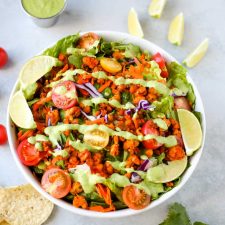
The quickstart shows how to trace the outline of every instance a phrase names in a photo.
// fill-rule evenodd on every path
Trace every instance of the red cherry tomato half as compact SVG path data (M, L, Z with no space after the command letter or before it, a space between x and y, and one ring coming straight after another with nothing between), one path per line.
M56 168L52 168L52 169L47 170L44 174L41 181L41 184L44 190L56 198L62 198L66 196L69 192L71 188L71 179L68 173L60 169Z
M141 129L143 135L149 135L147 134L156 135L158 136L159 135L159 131L155 128L155 125L153 121L151 120L147 121L142 127L142 131ZM142 142L145 148L148 149L155 149L161 146L162 146L162 144L157 142L155 139L148 139L150 140L146 140Z
M142 190L139 190L139 189L132 185L128 186L127 186L123 189L122 196L124 203L130 208L135 210L139 210L144 208L148 206L150 204L151 198L147 193Z
M160 69L161 69L161 75L163 78L167 78L169 76L165 61L163 57L162 57L160 53L156 53L156 54L152 56L152 60L153 60L158 64Z
M29 143L27 139L26 139L20 143L17 149L17 152L21 162L25 165L28 166L34 166L38 164L41 159L39 151L35 148L35 146Z
M6 52L3 48L0 47L0 67L1 69L4 65L5 67L5 63L6 64L8 60L8 56Z
M94 33L90 32L86 34L84 34L84 35L80 37L78 44L80 47L81 48L88 49L92 46L90 45L93 45L95 41L100 39L98 35Z
M57 108L63 109L67 109L73 107L78 101L77 93L75 85L72 81L65 81L60 83L53 88L52 95L52 100L54 104Z
M0 145L2 145L6 143L7 141L7 134L6 129L1 123L0 125Z
M174 105L175 109L185 109L190 111L191 109L191 108L188 102L187 98L182 96L183 97L175 97L174 100Z

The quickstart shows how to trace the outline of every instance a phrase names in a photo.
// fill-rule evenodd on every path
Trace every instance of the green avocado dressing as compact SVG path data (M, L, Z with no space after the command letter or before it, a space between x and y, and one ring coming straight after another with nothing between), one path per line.
M90 130L97 129L98 129L102 130L106 132L111 136L119 136L129 140L130 139L141 141L150 139L154 139L158 142L163 144L167 147L171 147L176 145L177 141L175 136L171 135L167 137L152 135L148 135L144 136L142 135L138 135L138 136L126 131L122 131L119 129L115 130L117 131L111 129L104 125L96 125L98 124L89 125L81 124L83 125L75 124L59 124L61 125L51 126L44 129L45 134L49 136L49 139L55 147L58 143L58 139L59 141L61 137L60 135L61 133L67 130L76 130L83 134ZM79 147L79 145L76 146L82 150L83 146L84 147L83 145Z
M65 0L22 0L22 4L25 10L31 15L35 17L42 18L48 18L54 16L62 10L65 4Z
M103 103L105 103L109 104L114 107L124 109L132 109L136 107L133 104L129 102L124 105L120 104L120 102L114 99L112 99L108 100L104 98L98 97L99 98L85 99L79 99L79 103L80 101L83 105L88 106L93 106L93 104L96 105Z

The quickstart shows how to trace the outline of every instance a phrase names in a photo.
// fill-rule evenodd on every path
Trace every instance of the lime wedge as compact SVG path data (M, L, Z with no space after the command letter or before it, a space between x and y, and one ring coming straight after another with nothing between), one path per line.
M162 14L164 8L167 1L168 0L152 0L149 6L148 11L149 15L155 18L160 18Z
M203 58L207 51L209 44L209 39L207 38L205 39L201 42L201 43L192 53L187 56L187 58L183 61L183 65L184 64L189 67L191 68L193 67Z
M169 28L168 37L169 42L172 42L170 43L180 46L182 42L184 34L184 16L182 12L178 14L172 21Z
M166 164L163 163L158 165L158 166L153 167L147 171L147 179L152 182L157 183L164 183L172 181L176 179L183 173L187 166L187 157L186 155L183 159L179 160L171 161Z
M131 8L128 15L128 29L129 33L133 35L138 37L143 38L144 35L139 21L138 16L134 8Z
M55 66L60 66L62 63L56 58L49 56L38 56L31 59L23 66L19 75L19 79L22 86L22 88L27 86L27 85L35 83L35 82L47 73Z
M16 125L22 128L28 129L32 129L36 127L36 124L33 118L32 112L31 111L24 96L22 91L20 90L14 94L9 103L9 113L11 117L11 118Z
M201 146L202 140L202 131L201 126L198 120L195 115L191 112L187 110L183 109L178 109L177 111L181 129L181 131L183 138L186 151L186 154L189 156L193 154L193 152L197 150Z

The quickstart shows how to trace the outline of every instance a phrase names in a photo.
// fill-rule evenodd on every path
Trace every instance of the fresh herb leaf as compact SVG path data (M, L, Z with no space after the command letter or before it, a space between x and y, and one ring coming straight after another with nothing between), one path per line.
M198 221L193 224L194 225L207 225L207 224L200 222L198 222Z
M181 225L192 225L189 217L187 213L185 207L178 203L173 203L169 208L167 219L163 222L158 225L176 225L174 224Z

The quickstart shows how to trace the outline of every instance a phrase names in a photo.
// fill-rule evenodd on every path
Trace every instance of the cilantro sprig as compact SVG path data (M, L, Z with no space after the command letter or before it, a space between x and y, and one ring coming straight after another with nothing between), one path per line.
M191 221L184 206L178 203L173 203L175 204L170 205L168 212L167 218L161 223L158 225L192 225ZM195 225L208 225L202 222L196 222L192 224Z

